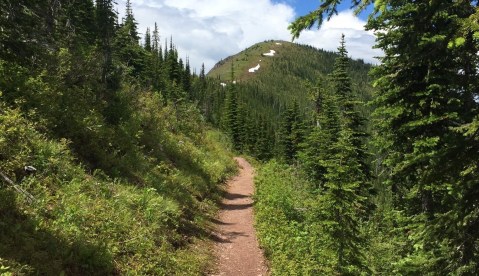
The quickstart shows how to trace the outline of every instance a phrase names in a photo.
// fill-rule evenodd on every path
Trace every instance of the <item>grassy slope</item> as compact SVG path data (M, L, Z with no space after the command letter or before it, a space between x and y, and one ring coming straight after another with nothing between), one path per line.
M204 248L197 244L208 237L208 219L215 211L214 200L218 193L217 185L235 170L235 165L224 144L225 138L218 132L202 128L188 133L175 119L175 111L168 108L161 109L153 96L146 93L136 115L147 127L157 127L149 133L145 131L137 133L143 145L156 144L150 149L140 148L135 157L136 164L131 164L130 174L136 175L137 181L109 177L101 171L90 172L76 160L67 140L51 140L37 130L41 127L25 119L21 111L9 109L0 102L0 170L36 198L35 202L29 203L4 182L0 181L0 275L107 275L111 274L156 275L197 275L205 271L210 255ZM26 165L37 167L37 172L28 175L22 168ZM122 164L128 165L128 154ZM169 122L162 126L157 122ZM148 126L147 118L153 122Z
M245 81L255 77L255 76L263 74L263 72L267 72L271 66L275 58L295 47L295 44L284 41L270 41L256 44L235 55L229 57L219 62L208 72L208 76L214 78L218 78L224 81L231 82L231 65L233 65L235 76L235 80L240 81ZM255 73L248 72L249 69L255 67L258 63L261 66L259 71ZM276 51L275 57L262 56L263 53L269 53L271 49ZM276 43L280 43L282 45L277 45Z

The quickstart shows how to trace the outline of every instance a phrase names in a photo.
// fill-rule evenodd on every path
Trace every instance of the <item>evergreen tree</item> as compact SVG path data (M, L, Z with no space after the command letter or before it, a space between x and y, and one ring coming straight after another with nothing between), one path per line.
M170 80L173 80L177 82L177 83L181 83L181 69L179 64L178 53L174 45L173 46L172 38L170 38L170 46L167 52L165 49L165 56L164 60L166 64L165 63L165 68L167 73Z
M224 108L223 115L223 123L226 133L230 136L235 150L240 151L241 149L241 131L238 118L238 113L239 115L238 108L239 108L238 103L238 98L237 91L234 84L227 85L227 91Z
M355 147L357 152L358 162L363 171L363 174L369 179L371 170L368 161L368 157L367 148L365 144L365 139L367 136L365 133L365 123L366 119L361 115L360 110L363 105L361 101L353 93L352 89L351 78L349 75L349 60L345 44L345 37L343 33L340 41L340 45L338 48L338 56L335 61L334 68L331 78L334 90L340 103L339 106L346 121L346 125L352 132L352 143Z
M476 161L466 156L477 149L478 142L466 129L474 129L477 114L478 78L477 1L399 1L355 1L354 5L361 9L368 3L375 2L375 15L369 18L368 28L377 31L377 46L385 52L381 63L373 72L378 93L375 101L378 131L382 136L382 151L387 157L384 163L390 174L388 184L395 195L395 207L408 215L408 235L412 243L407 255L401 262L402 268L410 274L426 273L433 274L474 275L479 273L478 250L479 233L473 230L478 226L478 171ZM341 1L326 1L314 12L301 18L291 25L291 30L296 38L303 29L310 27L316 22L321 23L324 15L332 16Z
M160 38L157 23L155 22L154 28L151 39L151 65L149 69L153 88L158 91L161 91L162 87L162 79L161 81L162 71L161 67L163 64L163 54L162 49L160 45Z
M304 138L304 120L300 112L298 103L295 100L292 105L288 107L282 116L282 119L278 135L279 157L287 163L292 164L296 158L296 155L302 142Z
M127 0L126 5L126 14L124 19L123 20L122 24L123 26L126 30L128 34L132 39L138 43L139 39L140 39L139 34L137 29L137 25L138 25L135 18L134 18L132 6L130 0Z
M478 172L472 160L466 157L470 149L476 147L477 141L471 140L454 130L455 127L471 123L478 107L473 98L477 93L477 53L479 46L469 30L463 38L455 39L463 21L476 13L475 5L469 1L438 1L410 5L404 1L393 2L376 18L369 23L369 27L378 30L388 29L388 33L378 35L378 46L386 52L382 63L374 72L379 91L376 103L378 107L376 114L384 120L379 129L389 140L384 150L390 152L387 162L393 172L390 179L397 197L397 207L407 212L411 219L410 227L422 234L414 236L414 242L424 249L414 251L413 260L420 263L431 273L462 274L479 274L479 266L477 261L479 234L471 229L477 227L479 208L477 181L470 178ZM413 20L403 17L406 12Z
M31 64L33 60L39 61L39 58L47 51L42 51L44 46L48 45L48 38L43 18L37 15L44 13L45 6L37 5L37 0L24 1L6 0L0 2L0 11L2 15L0 18L0 58L8 62L12 61L26 66Z
M206 78L205 69L204 63L202 63L201 70L199 76L200 80L204 83Z
M116 33L114 41L115 57L125 66L124 71L126 73L136 77L140 76L145 68L146 58L146 52L139 44L139 38L136 21L134 17L130 1L127 1L126 14L122 24L119 27Z
M154 27L154 28L152 36L152 49L154 53L160 56L162 56L162 53L160 53L160 47L161 49L160 43L160 39L158 27L156 21Z
M316 111L315 115L316 123L302 145L302 149L299 156L302 166L306 173L315 184L316 189L323 187L326 170L325 163L331 156L331 148L333 144L337 142L341 128L340 119L341 121L341 114L336 95L331 92L324 84L320 83L314 88L314 103Z
M251 135L248 130L249 116L246 111L246 108L244 102L238 100L237 107L237 113L236 122L238 135L238 148L239 148L241 152L247 152L248 144L247 146L247 141L250 135Z
M113 9L114 8L114 4L112 0L96 0L96 14L95 14L97 29L97 37L102 54L102 73L101 78L103 83L110 87L115 85L111 83L111 78L109 81L109 76L111 76L113 71L112 54L112 46L113 40L115 33L115 28L117 20L117 16ZM110 82L110 86L106 83Z
M253 147L252 151L258 159L262 160L266 160L272 157L273 148L274 146L272 137L274 136L270 128L268 127L267 122L263 117L259 117L259 122L256 128L257 134L257 138Z
M339 134L338 140L331 145L330 156L323 163L326 169L324 188L324 192L320 194L319 202L321 211L320 217L325 226L326 232L330 237L329 241L337 259L336 272L342 275L358 275L368 271L364 258L364 253L363 249L366 242L359 228L361 211L363 211L365 198L360 195L356 192L364 183L360 166L357 159L355 146L351 143L353 134L348 128L344 127Z
M64 41L65 47L74 48L81 48L89 46L94 43L96 39L95 12L94 4L92 0L86 0L84 1L78 0L66 1L61 6L60 14L58 17L58 34L59 40Z
M331 78L334 90L337 96L342 115L345 121L345 128L351 131L351 142L356 152L356 158L362 173L359 177L364 177L362 184L357 191L364 197L370 197L374 192L371 183L371 172L368 150L366 145L368 136L365 132L365 125L366 119L362 116L361 111L363 104L353 92L352 88L351 79L349 75L349 61L348 54L345 43L345 37L343 33L338 50L338 56L335 61L334 68ZM367 207L368 211L372 211L374 207L371 200Z
M338 57L336 58L332 75L332 81L334 88L339 100L341 101L341 109L348 120L353 121L350 117L353 110L354 109L352 99L353 101L353 97L351 83L351 79L348 73L349 67L349 59L347 55L348 54L345 43L345 35L341 34L340 45L338 48Z
M242 132L244 125L244 106L240 103L238 93L237 85L231 82L226 87L226 95L223 108L222 115L223 127L228 135L230 136L233 146L236 151L241 151L243 148L242 138L244 137ZM234 76L234 70L232 65L230 74L233 79Z
M191 97L192 75L189 60L189 58L187 58L186 61L186 63L184 67L184 70L182 70L182 85L183 89L187 94L190 99Z
M149 52L151 52L153 48L152 49L151 35L150 30L148 27L146 30L145 36L144 49Z

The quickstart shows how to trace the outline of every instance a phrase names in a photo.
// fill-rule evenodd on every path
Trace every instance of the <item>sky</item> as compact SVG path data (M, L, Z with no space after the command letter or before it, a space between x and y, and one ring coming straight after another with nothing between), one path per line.
M203 62L207 72L220 60L237 53L259 42L272 39L290 41L292 37L286 27L297 17L317 8L319 1L311 0L131 0L134 16L138 23L139 33L144 34L147 27L153 28L156 21L163 44L172 37L182 59L189 58L191 67L199 71ZM372 63L377 63L376 56L380 56L381 52L373 47L375 40L374 33L364 30L367 15L363 13L357 18L349 8L349 0L340 6L339 14L326 23L319 29L315 28L303 32L295 42L311 45L317 48L333 51L337 49L342 32L346 37L346 44L349 54L352 58L359 59ZM117 8L120 20L125 14L125 0L117 0L118 4Z

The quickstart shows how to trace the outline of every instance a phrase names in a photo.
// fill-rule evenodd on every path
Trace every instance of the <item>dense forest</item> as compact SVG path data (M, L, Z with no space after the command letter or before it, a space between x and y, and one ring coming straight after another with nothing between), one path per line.
M220 61L207 75L203 66L198 74L192 73L188 59L182 59L172 38L160 38L159 25L153 25L140 37L131 2L127 1L124 18L118 18L113 0L1 0L0 13L0 275L199 275L208 273L213 263L209 242L223 182L237 171L233 156L243 154L256 160L255 226L273 275L479 275L479 114L479 1L350 0L357 13L373 8L366 27L377 35L376 47L384 52L378 65L371 65L348 57L348 37L342 36L334 53L283 41L264 41ZM304 30L319 25L336 14L341 0L322 0L317 10L299 18L289 26L294 39ZM248 71L260 64L256 73ZM275 55L264 55L273 49Z
M295 162L296 145L301 143L316 123L314 96L320 85L331 86L328 75L332 72L334 63L337 53L317 49L311 46L301 45L283 41L266 41L254 45L238 54L229 57L221 61L207 74L209 86L203 91L201 95L193 94L208 121L231 136L236 149L262 160L277 158L284 162L291 163ZM372 94L372 89L368 75L371 65L359 60L353 60L347 70L352 79L353 93L357 95L364 101L370 101ZM257 72L252 73L247 70L258 63L261 67ZM270 57L263 55L273 49L276 55ZM371 112L370 108L364 107L361 112L367 115Z
M141 44L131 4L128 0L124 19L117 18L113 0L49 1L25 0L8 0L0 2L0 275L123 275L127 274L150 275L198 275L211 265L211 257L205 246L197 246L208 235L208 221L215 215L218 185L236 170L226 136L206 125L199 111L190 99L191 91L204 82L204 77L191 74L188 60L181 60L171 39L163 45L156 24L146 33Z
M256 180L256 220L260 240L270 261L273 275L479 275L479 171L477 158L479 151L479 94L478 71L479 29L477 1L352 1L358 13L372 3L376 4L366 27L377 34L377 45L384 53L379 65L372 67L371 74L374 91L366 107L372 109L372 115L363 112L365 103L352 85L351 62L347 58L347 43L340 41L334 67L327 80L317 77L320 84L313 92L312 102L316 108L314 118L316 122L302 140L288 144L294 149L286 160L296 159L296 162L270 161L260 167ZM317 10L298 19L289 27L296 38L302 30L319 24L336 13L340 1L323 1Z

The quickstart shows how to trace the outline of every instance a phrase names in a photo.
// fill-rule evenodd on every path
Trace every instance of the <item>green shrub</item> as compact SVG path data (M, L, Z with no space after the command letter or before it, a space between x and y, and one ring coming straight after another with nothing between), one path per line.
M214 211L213 199L218 193L218 184L234 172L236 166L222 141L223 137L217 132L208 130L200 125L183 134L181 123L172 124L170 110L137 110L132 120L139 115L165 116L161 122L169 121L169 126L153 123L150 131L140 131L132 121L124 124L123 129L114 131L115 137L109 137L115 144L123 140L115 136L125 134L132 140L120 150L122 154L102 150L104 158L102 162L115 159L117 174L99 169L90 175L87 168L79 164L70 149L73 143L65 139L53 140L38 132L39 126L25 119L20 110L8 108L0 101L0 170L36 199L30 204L23 195L16 193L6 182L0 185L0 268L1 274L90 275L121 274L154 275L182 274L187 275L201 274L207 265L210 253L191 244L198 238L207 238L195 230L205 227L206 217ZM155 102L155 95L146 93L143 100ZM38 169L33 173L27 173L23 168L28 165Z

